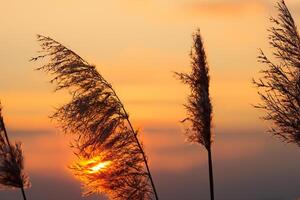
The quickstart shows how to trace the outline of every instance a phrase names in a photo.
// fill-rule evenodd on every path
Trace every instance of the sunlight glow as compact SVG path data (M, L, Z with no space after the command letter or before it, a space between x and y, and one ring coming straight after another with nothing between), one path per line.
M89 160L81 161L80 163L84 169L85 173L91 174L96 173L100 171L104 171L106 169L110 166L112 162L110 161L101 161L101 158L98 156L99 157L95 157Z
M100 163L95 166L90 168L90 172L91 171L90 173L93 173L98 172L98 171L106 169L111 163L111 161L108 161Z

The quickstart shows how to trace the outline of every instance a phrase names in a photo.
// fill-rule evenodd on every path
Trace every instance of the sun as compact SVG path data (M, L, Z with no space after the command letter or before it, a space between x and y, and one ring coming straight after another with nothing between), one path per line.
M109 161L102 161L101 157L97 156L89 160L84 160L80 162L80 165L84 168L84 172L88 174L92 174L107 170L107 169L111 164L113 162Z
M111 163L111 161L104 161L106 162L101 162L92 167L89 168L91 174L92 173L96 173L96 172L105 170Z

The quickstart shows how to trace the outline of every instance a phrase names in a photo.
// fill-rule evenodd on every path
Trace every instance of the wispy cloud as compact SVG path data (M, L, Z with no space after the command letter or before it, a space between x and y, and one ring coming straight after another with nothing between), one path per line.
M240 0L229 0L227 1L218 1L196 2L191 2L184 5L182 7L184 11L192 15L204 15L225 16L231 16L242 15L251 13L255 13L264 11L266 8L270 7L270 3L268 1L262 0L254 0L250 1Z
M178 124L166 124L158 123L144 126L143 131L142 140L145 141L145 148L150 155L151 159L149 159L151 165L154 170L183 173L187 170L190 170L198 166L205 166L207 161L206 154L203 148L198 145L190 145L184 142L185 137L181 126L178 121ZM221 135L217 132L216 144L214 150L216 156L215 159L220 162L237 161L247 158L254 157L262 152L265 144L264 141L253 137L252 133L244 132L244 134L237 134L236 130L231 133L227 131L223 130Z

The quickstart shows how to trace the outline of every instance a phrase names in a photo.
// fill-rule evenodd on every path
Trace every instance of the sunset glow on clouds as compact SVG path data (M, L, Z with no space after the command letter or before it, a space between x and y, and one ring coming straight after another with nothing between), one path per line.
M244 1L236 0L231 0L227 1L196 1L188 3L186 3L186 11L194 15L201 15L222 16L230 16L232 17L237 16L250 15L254 12L256 13L260 13L267 10L267 9L273 5L268 2L269 1L261 0Z

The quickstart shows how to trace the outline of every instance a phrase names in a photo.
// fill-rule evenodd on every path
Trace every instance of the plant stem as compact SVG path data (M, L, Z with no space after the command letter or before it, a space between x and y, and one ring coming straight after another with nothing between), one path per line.
M5 137L6 140L10 150L12 152L11 144L10 143L7 132L4 121L3 117L1 117L0 121L2 125ZM23 199L24 200L26 200L26 197L25 192L23 187L24 186L20 187L22 193Z
M146 156L140 143L137 137L137 135L134 130L131 124L131 123L127 117L127 120L133 133L134 133L134 136L139 148L140 148L145 164L149 177L154 193L156 200L158 200L158 197L156 189L154 183L152 176L150 172L150 171L147 160Z
M22 195L24 200L26 200L26 197L25 192L23 187L21 187L21 189Z
M126 110L124 106L121 102L121 101L115 91L112 87L113 86L109 86L116 97L120 103L123 110L126 116L126 120L129 125L129 126L131 130L134 135L136 141L143 157L144 162L147 170L151 185L152 186L155 197L156 200L159 200L155 185L151 174L149 166L147 160L146 156L142 147L137 137L137 135L129 119L129 115L128 115Z
M210 188L210 192L211 200L214 200L214 187L213 172L212 156L211 153L211 147L210 147L207 149L208 153L208 158L209 170L209 174Z

